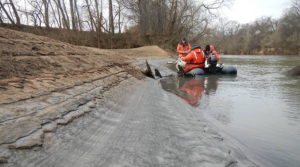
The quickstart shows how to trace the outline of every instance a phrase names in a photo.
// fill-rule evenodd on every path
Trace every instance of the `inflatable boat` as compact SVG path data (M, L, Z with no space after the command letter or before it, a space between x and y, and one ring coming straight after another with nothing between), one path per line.
M213 74L226 75L237 75L237 69L235 67L231 66L225 66L221 65L219 66L218 66L211 68L210 67L206 68L195 68L192 70L186 73L183 74L186 75L193 75L191 76L200 75L209 75ZM178 73L180 73L179 70Z
M182 65L180 61L175 61L177 62L168 62L168 64L173 64L176 66L177 72L179 76L188 77L193 76L212 75L212 74L221 75L237 75L237 70L235 67L231 66L223 66L223 65L216 62L217 61L212 61L206 62L205 67L206 68L195 68L188 72L185 73L184 74ZM155 79L157 78L155 77L161 78L166 77L174 75L173 74L162 76L159 70L155 68L154 70L154 74L147 60L145 61L146 65L146 70L141 72L148 77Z
M210 55L211 58L206 60L205 63L205 67L203 68L195 68L188 72L184 73L183 71L183 67L184 67L186 63L179 59L176 62L176 68L179 75L189 76L204 75L216 74L223 75L235 75L237 74L237 70L235 67L231 66L225 66L222 64L218 63L216 58L214 55Z

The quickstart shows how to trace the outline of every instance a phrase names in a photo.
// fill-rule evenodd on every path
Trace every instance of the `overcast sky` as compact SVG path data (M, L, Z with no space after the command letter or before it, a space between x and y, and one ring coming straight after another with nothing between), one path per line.
M235 20L241 23L248 23L254 21L254 20L263 16L271 16L274 18L279 18L282 14L284 10L290 6L291 2L290 0L234 0L232 5L225 9L223 9L224 16L230 20Z

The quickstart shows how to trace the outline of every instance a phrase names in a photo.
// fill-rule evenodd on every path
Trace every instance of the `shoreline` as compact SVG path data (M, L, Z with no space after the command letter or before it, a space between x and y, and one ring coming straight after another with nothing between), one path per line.
M241 157L233 155L234 147L213 128L209 124L201 115L195 114L194 109L186 104L181 102L174 96L162 90L158 81L143 77L141 72L144 68L144 61L145 57L149 58L150 64L159 69L164 73L170 72L162 64L166 58L171 58L170 54L155 46L142 47L134 49L108 50L76 46L64 43L47 38L0 28L2 52L1 57L2 69L0 84L0 165L9 166L47 166L55 164L59 166L82 166L99 165L109 166L118 165L125 166L166 165L173 166L180 164L184 166L212 165L235 166L257 166L239 153Z

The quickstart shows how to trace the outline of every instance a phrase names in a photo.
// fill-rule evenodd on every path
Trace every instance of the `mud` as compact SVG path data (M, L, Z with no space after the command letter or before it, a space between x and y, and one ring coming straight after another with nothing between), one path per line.
M134 81L136 86L129 86L133 84L127 81L103 94L104 98L99 101L89 114L85 115L79 119L76 119L66 126L60 126L55 133L46 133L43 147L34 151L26 150L13 150L13 156L10 157L8 166L257 166L248 160L244 154L227 140L222 137L211 125L188 104L177 100L175 95L162 91L158 80L147 79L144 81Z
M162 90L160 81L143 77L140 70L146 68L145 63L146 56L151 66L158 69L163 77L175 74L164 66L171 56L156 46L144 47L136 49L120 50L105 50L75 46L35 35L8 30L1 28L0 35L1 60L0 91L0 165L7 166L126 166L256 166L256 164L249 160L236 145L219 134L211 124L189 104L177 100L175 95Z

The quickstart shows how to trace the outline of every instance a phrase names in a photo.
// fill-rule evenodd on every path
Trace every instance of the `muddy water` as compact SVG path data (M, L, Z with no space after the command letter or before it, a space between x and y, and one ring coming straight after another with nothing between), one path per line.
M300 64L300 56L234 56L228 55L223 57L222 60L226 65L230 64L238 67L238 75L235 77L213 76L200 77L195 79L178 79L174 77L162 80L162 88L176 95L187 103L196 108L198 112L204 113L205 117L215 124L226 135L236 141L242 150L250 157L263 166L281 166L300 167L300 143L300 77L289 77L285 75L285 71L295 66Z

